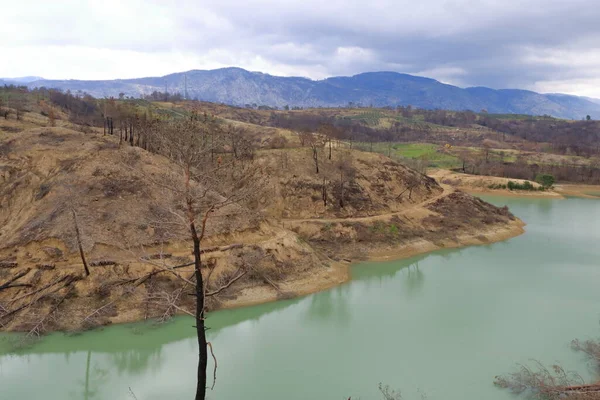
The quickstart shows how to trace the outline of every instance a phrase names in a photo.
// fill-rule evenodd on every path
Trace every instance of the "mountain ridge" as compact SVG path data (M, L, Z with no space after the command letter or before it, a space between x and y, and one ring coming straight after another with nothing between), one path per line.
M24 83L31 88L43 86L76 92L85 92L95 97L117 97L121 92L126 96L139 97L156 91L185 94L187 85L188 98L240 106L251 105L315 107L339 107L351 104L366 106L410 106L429 109L466 110L516 114L549 115L560 118L581 119L589 115L593 118L600 118L600 100L561 94L543 94L523 89L493 89L481 86L462 88L440 82L435 79L390 71L365 72L350 76L338 76L317 80L301 77L285 77L250 71L235 66L210 70L193 70L169 74L159 77L145 77L129 79L101 80L51 80L41 79Z

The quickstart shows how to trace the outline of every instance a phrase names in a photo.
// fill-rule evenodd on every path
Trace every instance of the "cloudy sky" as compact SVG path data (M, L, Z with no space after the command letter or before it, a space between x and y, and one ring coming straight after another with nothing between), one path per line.
M335 75L350 75L367 71L389 70L426 76L460 86L487 86L495 88L524 88L544 92L557 92L600 97L600 8L595 0L311 0L296 1L276 0L93 0L0 0L2 19L0 26L0 77L35 75L50 79L105 79L156 76L193 69L208 69L233 66L284 76L294 75L320 79Z

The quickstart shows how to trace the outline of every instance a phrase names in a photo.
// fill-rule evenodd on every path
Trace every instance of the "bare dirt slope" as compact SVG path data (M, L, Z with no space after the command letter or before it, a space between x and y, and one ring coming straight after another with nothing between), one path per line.
M168 229L156 222L170 205L161 181L178 179L176 167L167 159L138 148L119 145L115 138L72 130L67 127L49 128L34 122L6 124L0 120L0 322L2 329L27 331L32 335L53 330L75 330L113 323L165 317L192 305L191 288L169 273L163 272L164 265L183 266L191 261L191 247L184 230ZM348 279L347 259L407 255L445 247L484 243L520 234L522 224L505 209L499 209L461 192L457 192L380 155L346 150L335 151L330 161L324 148L319 152L320 172L316 175L310 148L261 151L256 156L266 184L252 207L231 206L211 217L207 239L203 240L206 279L210 276L207 291L217 291L242 269L248 272L227 289L209 298L210 309L251 304L307 293L336 285ZM91 276L84 276L75 233L75 219L80 227L83 249L90 265ZM176 269L186 279L192 274L191 266Z
M380 154L341 149L333 152L329 161L327 148L318 154L319 173L317 173L311 149L306 147L262 152L258 155L265 169L268 182L265 189L266 197L265 210L268 216L280 219L343 217L362 217L396 212L412 205L421 203L442 193L442 188L432 179L391 160ZM322 199L325 190L327 200Z

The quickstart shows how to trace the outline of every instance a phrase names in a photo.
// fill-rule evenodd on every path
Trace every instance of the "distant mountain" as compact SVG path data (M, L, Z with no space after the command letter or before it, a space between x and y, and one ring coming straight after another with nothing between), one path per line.
M370 72L347 77L333 77L318 81L297 77L279 77L257 72L251 72L238 68L224 68L213 70L195 70L163 76L134 79L93 81L73 80L37 80L27 83L31 88L44 86L66 90L86 92L96 97L116 97L120 94L137 97L156 91L178 92L185 94L186 78L188 98L243 106L247 104L276 106L329 107L345 106L350 103L366 106L396 106L400 105L431 109L468 110L479 111L484 109L491 113L507 113L541 115L546 114L561 118L580 119L588 115L600 120L600 104L581 97L557 94L541 94L524 90L498 90L482 87L461 88L441 83L433 79L392 72Z
M600 104L600 99L596 98L586 97L581 97L591 102L598 104Z
M24 76L26 77L6 78L0 78L0 82L5 82L9 84L11 83L16 84L14 83L24 84L31 83L31 82L43 80L43 78L42 77L34 76Z

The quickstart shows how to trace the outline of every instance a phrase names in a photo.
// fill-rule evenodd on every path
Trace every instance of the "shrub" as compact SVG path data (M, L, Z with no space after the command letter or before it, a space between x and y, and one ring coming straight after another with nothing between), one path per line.
M506 187L510 190L521 190L530 191L545 190L545 187L541 186L540 188L536 188L531 182L527 181L523 183L513 182L514 181L509 181Z
M538 174L535 179L535 181L541 185L546 188L549 188L553 186L555 182L555 178L553 175L547 174Z

